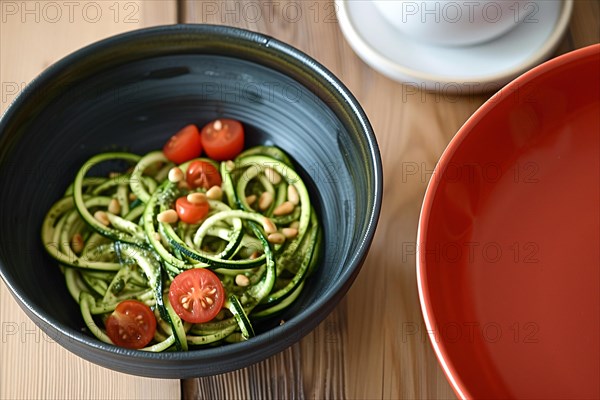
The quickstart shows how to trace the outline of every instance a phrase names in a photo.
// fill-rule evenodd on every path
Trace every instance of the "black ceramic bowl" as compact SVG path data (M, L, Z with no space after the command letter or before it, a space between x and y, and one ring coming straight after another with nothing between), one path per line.
M53 65L30 84L3 116L0 127L0 274L25 312L43 331L68 350L94 363L123 372L151 377L178 378L218 374L247 366L279 352L300 339L326 317L351 286L366 255L374 233L382 199L382 172L378 147L367 118L354 97L329 71L305 54L268 36L222 26L182 25L141 30L113 37L82 49ZM40 228L45 212L62 194L82 162L98 152L117 149L141 153L160 148L171 134L187 123L201 124L224 115L244 122L249 144L268 143L283 147L303 169L324 227L324 253L319 267L299 299L280 317L287 323L262 325L259 335L246 342L187 352L150 353L120 348L100 342L81 330L84 325L77 305L69 295L58 266L45 254L40 239Z

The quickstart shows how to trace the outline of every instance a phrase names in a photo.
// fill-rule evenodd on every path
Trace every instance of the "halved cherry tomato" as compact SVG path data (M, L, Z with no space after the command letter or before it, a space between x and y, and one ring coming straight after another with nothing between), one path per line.
M109 337L117 346L134 349L139 349L145 347L153 339L156 329L156 319L150 308L146 305L136 300L125 300L118 304L114 311L108 318L106 322L106 330Z
M163 152L168 159L176 164L180 164L195 158L199 157L202 151L202 145L199 131L195 125L191 124L186 126L170 138L163 148Z
M217 276L209 270L204 268L194 268L183 272L175 277L169 289L169 300L173 308L179 317L188 322L193 323L202 323L210 321L218 314L222 307L225 299L225 293L222 284Z
M204 126L201 131L201 137L202 145L205 150L207 155L211 158L219 161L230 160L236 157L244 149L244 128L240 122L232 119L218 119Z
M186 197L181 197L176 200L176 211L178 215L180 220L186 223L191 224L195 224L199 222L208 214L209 210L209 203L205 201L201 203L193 203L188 201Z
M186 179L188 186L192 189L198 188L200 187L208 190L213 186L221 186L222 180L220 173L215 166L208 162L197 160L189 164L186 174Z

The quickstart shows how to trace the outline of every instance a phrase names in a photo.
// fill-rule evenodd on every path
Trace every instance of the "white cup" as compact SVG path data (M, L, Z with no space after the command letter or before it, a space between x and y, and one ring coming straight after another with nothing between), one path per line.
M532 0L373 0L376 6L381 14L397 29L414 39L431 44L446 46L467 46L489 41L506 33L517 26L527 13L525 5Z

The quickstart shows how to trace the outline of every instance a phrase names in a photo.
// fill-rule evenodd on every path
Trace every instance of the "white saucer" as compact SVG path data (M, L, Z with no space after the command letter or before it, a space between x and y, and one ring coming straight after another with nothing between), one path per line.
M380 13L371 0L336 0L337 15L342 32L353 49L368 65L392 79L426 90L463 94L496 91L522 73L550 57L568 26L573 6L573 0L536 0L531 8L532 12L529 17L508 33L494 40L477 45L461 47L444 47L425 44L415 41L393 27Z

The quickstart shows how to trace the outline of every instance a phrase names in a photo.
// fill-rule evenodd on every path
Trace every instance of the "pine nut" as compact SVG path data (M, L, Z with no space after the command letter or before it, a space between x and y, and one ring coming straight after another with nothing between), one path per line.
M179 189L181 189L185 190L189 189L189 186L185 180L181 180L177 185Z
M233 161L229 160L227 160L225 165L227 170L230 172L234 170L235 168L235 163Z
M279 232L275 232L268 235L267 239L270 243L277 244L282 244L284 243L286 239L284 235L283 234Z
M298 205L300 201L299 194L295 186L293 185L288 185L287 191L287 195L288 201L294 205Z
M289 239L294 238L298 235L298 229L294 228L283 228L281 231L285 237Z
M288 226L291 228L293 228L298 229L300 224L299 225L299 221L294 221Z
M217 119L213 124L213 129L218 131L222 129L222 125L223 126L221 121Z
M71 247L74 253L79 254L83 251L84 245L83 236L79 233L75 233L77 234L74 234L71 240Z
M273 169L269 167L268 167L264 169L264 173L267 178L271 184L276 185L280 183L282 179L280 174L276 171Z
M206 195L209 199L214 200L221 200L222 198L223 192L220 186L215 185L210 188L206 193Z
M265 229L265 233L269 234L277 232L277 229L275 225L270 219L266 218L265 217L262 224L263 226L264 231Z
M273 210L273 215L278 216L286 215L291 213L294 210L295 206L291 202L287 201L275 208L274 212Z
M259 209L264 211L265 210L272 204L273 200L273 195L269 192L264 191L261 195L258 202Z
M108 212L109 212L116 215L120 213L121 211L121 206L118 200L114 198L109 202L108 208Z
M177 183L183 180L184 176L184 175L182 171L179 167L174 167L169 170L168 175L168 180L173 183Z
M94 214L94 218L102 224L106 226L107 226L111 223L110 222L106 213L102 211L96 211Z
M250 283L250 281L248 277L242 274L238 274L237 276L236 274L235 281L236 285L243 287L245 287L249 285Z
M256 195L251 195L246 197L246 202L250 205L251 205L255 202L257 198Z
M257 259L260 255L261 253L258 251L254 251L250 256L249 258L252 259Z
M207 202L207 196L203 193L195 192L187 195L187 201L193 204L203 204Z
M172 224L178 221L178 215L176 211L171 209L162 212L158 214L157 219L160 222Z

